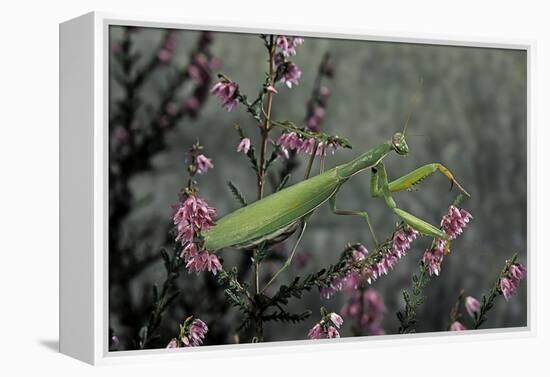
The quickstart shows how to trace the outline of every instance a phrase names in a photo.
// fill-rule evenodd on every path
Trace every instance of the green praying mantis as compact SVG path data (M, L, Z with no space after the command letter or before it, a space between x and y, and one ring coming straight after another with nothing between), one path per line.
M205 249L213 252L227 247L250 248L293 232L298 228L298 235L288 258L282 267L272 278L266 286L270 284L290 263L306 228L307 222L316 209L328 201L332 212L338 215L354 215L364 218L375 243L379 245L367 211L343 210L336 208L336 197L340 187L356 174L371 168L371 180L370 187L371 195L376 198L382 197L390 210L409 226L424 235L448 240L447 236L442 230L415 216L399 208L392 196L393 192L410 189L416 184L428 176L438 171L448 178L452 186L456 185L464 195L470 196L458 182L448 168L439 163L427 164L389 183L383 160L392 151L400 155L408 155L409 149L405 138L406 124L402 132L396 132L391 139L373 148L351 161L338 166L272 194L247 206L241 208L219 219L215 225L203 234Z

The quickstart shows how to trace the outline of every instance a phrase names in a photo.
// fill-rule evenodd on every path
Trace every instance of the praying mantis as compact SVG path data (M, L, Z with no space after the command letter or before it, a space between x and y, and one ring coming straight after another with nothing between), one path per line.
M349 162L338 166L279 191L224 216L211 228L203 233L204 242L203 246L206 250L214 252L226 247L249 248L260 245L264 242L285 236L298 228L298 235L288 258L280 270L273 276L268 285L290 264L306 228L307 222L318 207L328 202L333 213L337 215L354 215L364 218L375 243L378 243L367 211L341 210L336 207L336 197L341 186L358 173L371 169L370 191L374 198L383 198L386 204L392 212L409 226L425 236L448 240L447 236L442 230L415 216L399 208L392 196L393 192L410 189L417 183L437 171L441 173L454 185L465 195L469 197L467 191L458 183L449 169L439 163L432 163L422 166L390 183L383 162L384 158L392 152L403 156L408 154L409 150L405 137L406 124L402 132L396 132L391 139L376 146Z

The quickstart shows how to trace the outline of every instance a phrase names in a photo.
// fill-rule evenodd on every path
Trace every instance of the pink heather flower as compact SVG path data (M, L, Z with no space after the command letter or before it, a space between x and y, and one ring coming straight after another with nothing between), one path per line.
M296 264L298 268L302 268L306 267L309 261L311 261L312 257L312 253L310 251L306 250L295 256Z
M200 102L197 98L193 96L183 101L182 106L185 111L189 113L189 115L193 117L197 115L198 110L200 106Z
M514 292L514 288L509 278L501 278L500 281L499 287L505 299L508 300L512 296Z
M172 59L173 53L167 49L163 48L162 48L158 51L157 56L158 60L163 63L167 63Z
M466 330L466 328L463 324L458 321L456 321L452 323L450 327L450 331L462 331Z
M400 258L406 255L406 253L410 247L412 241L417 237L418 233L417 231L409 227L408 227L403 230L399 230L394 233L392 240L392 245L390 251L384 254L376 264L366 271L367 273L367 281L369 284L382 275L386 275L393 268Z
M340 338L340 335L336 328L332 326L329 326L326 333L326 337L329 338Z
M308 138L301 142L299 146L296 150L300 153L308 154L312 154L315 148L316 144L316 140L312 138Z
M430 276L434 275L438 276L441 271L441 266L445 252L445 241L437 239L433 247L425 250L422 260L423 263L427 268Z
M278 154L279 158L283 159L287 159L289 158L289 154L288 149L283 146L279 146L279 150Z
M198 249L195 243L191 242L189 242L182 250L180 254L180 258L185 260L183 261L188 262L198 254Z
M328 87L323 85L323 86L320 87L319 92L320 96L324 98L325 98L329 97L331 93L329 88Z
M336 313L332 312L331 314L330 312L329 318L336 328L341 328L339 327L343 324L343 320L341 316Z
M367 248L363 245L359 244L352 249L351 254L352 260L355 262L362 260L367 256L368 252Z
M506 273L500 280L499 285L499 289L507 302L513 295L517 289L521 280L526 276L527 271L525 267L519 263L516 263L511 265Z
M304 38L289 37L285 36L277 36L275 41L276 45L281 51L284 56L292 56L296 54L296 47L304 43Z
M384 302L381 296L373 289L369 288L362 293L359 291L354 291L347 303L343 306L341 311L342 315L353 321L355 327L362 330L368 335L380 335L385 333L381 325L382 318L386 310Z
M242 138L237 148L237 152L241 152L241 151L245 154L247 154L250 148L251 142L249 138Z
M324 334L322 329L321 324L318 323L312 327L308 333L308 337L311 339L320 339L324 338Z
M278 48L282 51L284 55L288 55L288 50L291 45L291 44L289 40L286 36L277 36L276 40L275 42Z
M346 276L333 279L328 287L324 287L320 289L320 296L325 299L329 299L333 295L338 292L343 290L347 292L354 292L361 283L363 279L360 273L351 269ZM351 250L351 261L356 262L364 259L368 252L368 250L362 245L358 245Z
M321 288L320 291L320 296L325 299L329 299L331 296L338 292L342 290L343 287L346 280L346 278L344 277L337 277L339 278L335 278L330 282L329 286Z
M462 233L468 222L472 219L472 215L464 209L460 209L454 206L450 206L446 215L444 215L441 221L441 225L444 232L448 235L451 240L455 238Z
M213 71L218 71L222 66L222 60L216 57L211 57L209 63L209 68Z
M364 279L361 273L352 269L345 277L343 283L342 290L345 292L351 293L355 291L362 283ZM351 254L351 262L357 262L364 259L368 253L368 250L364 246L359 244L352 249Z
M125 128L121 126L117 126L114 130L114 137L117 142L117 143L121 144L126 142L127 141L129 137L129 133L128 132Z
M329 142L325 147L325 143L320 143L319 148L317 154L318 155L323 154L321 155L326 155L328 150L333 156L338 147L340 147L336 144L332 142Z
M514 279L518 281L522 280L525 277L527 269L522 265L520 264L514 264L510 266L509 271L511 274L512 279Z
M304 38L297 37L293 37L292 40L293 46L296 47L303 44L304 42Z
M441 221L441 226L446 235L452 240L462 233L467 223L472 219L472 215L464 209L460 209L454 206L450 206L447 213L443 217ZM441 266L445 253L446 242L437 238L434 247L426 250L423 256L422 261L427 268L430 276L434 275L438 276L441 270Z
M194 234L194 229L191 223L190 223L186 220L177 223L176 225L176 229L177 233L175 241L181 241L182 243L186 242L190 242L193 240Z
M410 227L406 227L404 230L400 230L394 233L392 241L392 252L398 259L406 255L406 253L410 247L412 241L415 240L418 235L417 231Z
M275 88L274 86L270 85L268 86L267 86L266 90L269 92L276 94L278 94L278 92Z
M399 230L394 233L392 245L390 250L386 251L375 264L366 267L360 271L350 271L345 277L333 279L329 286L321 289L320 294L322 298L328 299L335 293L344 289L349 292L355 290L364 281L371 284L383 275L387 275L390 270L394 268L399 259L402 258L410 247L411 243L418 235L417 231L409 227ZM352 252L352 259L357 260L361 260L355 258L363 258L369 251L361 246Z
M309 138L303 139L295 132L286 132L281 134L276 143L278 145L288 150L294 150L300 153L309 154L311 155L315 149L316 141L314 138ZM317 145L316 155L326 155L327 150L330 150L333 155L337 147L334 143L329 143L326 147L324 142L322 142Z
M312 115L320 120L324 118L325 114L325 109L322 107L316 107Z
M177 339L173 338L168 344L166 347L168 349L174 348L178 348L179 347Z
M205 250L199 250L195 244L191 242L184 248L180 256L186 263L186 267L189 273L195 272L197 273L202 272L207 270L215 275L223 268L219 260L215 254L211 254Z
M174 215L174 224L183 221L187 221L197 229L205 230L214 224L211 216L216 213L216 209L209 206L207 202L200 198L194 195L189 195L183 202Z
M194 195L189 195L189 196L181 198L178 204L174 207L173 222L176 227L176 241L180 241L185 244L193 241L194 233L195 231L206 230L210 228L214 223L212 216L216 213L216 209L209 206L207 202L200 198Z
M119 43L112 43L111 50L112 53L115 54L120 54L118 53L122 52L122 45Z
M208 327L203 321L199 319L195 319L189 327L188 334L182 340L185 346L193 347L202 345L204 339L208 331Z
M284 147L290 150L294 150L298 148L297 147L301 145L301 141L298 135L294 132L289 132L291 133L283 133L278 139L276 143L276 144Z
M170 31L166 36L161 47L157 53L157 59L162 63L168 63L172 58L174 54L176 47L176 34L174 31Z
M308 115L308 116L305 122L305 126L310 129L313 130L317 130L325 115L325 110L324 108L320 106L316 106Z
M474 314L479 311L480 307L480 302L475 298L471 296L467 296L465 300L465 306L468 313L471 317L474 317Z
M328 287L324 287L320 289L320 293L321 297L327 299L337 292L343 289L349 292L355 290L364 281L371 284L383 275L387 275L388 273L406 253L410 247L413 240L417 237L419 233L410 227L406 227L405 229L396 231L393 236L393 240L391 248L381 256L379 260L374 264L366 267L360 271L350 271L345 277L333 279ZM356 261L364 257L369 251L363 246L361 246L352 252L352 258Z
M337 330L343 323L343 319L336 313L331 313L323 319L318 323L312 327L308 333L308 337L311 339L321 339L338 338L341 336ZM327 323L327 320L330 320L330 323Z
M319 120L313 116L309 117L308 117L305 122L305 125L308 129L316 131L319 129Z
M230 112L237 106L239 102L238 97L238 86L236 83L226 80L222 80L214 85L209 92L220 99L223 108Z
M373 324L369 327L367 327L367 334L372 336L383 335L385 334L385 331L379 323L374 323L376 324Z
M357 271L350 271L345 277L344 281L343 282L341 290L344 292L349 293L354 291L358 289L359 286L363 283L364 279L361 273Z
M212 165L211 159L208 158L202 154L199 154L196 158L195 164L196 163L197 172L200 174L205 173L207 172L209 168L213 168L213 163Z
M188 66L186 72L188 77L192 79L196 83L200 85L209 78L208 70L209 68L209 60L205 55L201 53L196 53L192 58L191 62Z
M169 102L166 106L165 110L168 115L172 116L176 115L179 109L179 108L177 104L173 102Z
M299 69L297 65L291 62L288 62L283 65L282 66L281 76L281 80L288 88L292 88L292 85L298 85L298 81L300 78L302 73L300 69Z
M369 287L363 294L364 305L368 307L371 312L371 315L375 315L377 316L385 312L386 308L382 297L373 289Z
M358 315L361 316L361 308L360 299L356 296L360 296L360 292L358 290L347 303L342 307L340 311L344 317L351 318L356 318Z
M389 251L384 254L381 258L374 266L370 266L363 271L366 281L370 284L376 280L381 276L387 274L403 256L405 256L413 240L418 236L418 232L410 227L406 227L405 229L396 231L393 236L392 241L392 245Z
M200 69L200 68L193 64L190 64L187 68L186 72L188 77L196 83L199 84L203 83L202 82L202 73Z

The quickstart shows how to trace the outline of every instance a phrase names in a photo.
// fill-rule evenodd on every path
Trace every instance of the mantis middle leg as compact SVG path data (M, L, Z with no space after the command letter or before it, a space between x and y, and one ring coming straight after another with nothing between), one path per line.
M366 221L376 246L379 244L369 217L368 213L365 211L343 210L336 208L336 198L337 192L333 194L329 200L331 210L334 214L339 215L351 215L363 217Z
M301 221L300 227L298 232L298 236L294 244L289 256L282 266L273 276L264 287L262 290L262 292L277 278L279 274L285 270L290 264L296 252L298 246L301 240L306 228L309 215L306 216L308 217L304 217Z

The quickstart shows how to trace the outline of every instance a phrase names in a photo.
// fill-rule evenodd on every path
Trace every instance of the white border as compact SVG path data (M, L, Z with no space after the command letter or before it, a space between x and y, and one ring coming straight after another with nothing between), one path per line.
M168 17L152 17L94 12L95 35L94 42L95 57L94 160L94 315L94 356L95 364L108 364L189 358L200 359L215 357L225 357L293 353L297 351L304 352L327 350L341 351L349 349L472 341L507 339L514 337L532 337L536 336L533 297L535 276L535 256L531 249L533 208L534 190L532 184L534 165L530 154L535 153L533 140L534 132L532 125L533 103L532 99L535 44L534 40L513 40L476 37L444 36L433 34L382 32L363 29L333 28L328 32L326 27L309 25L263 24L248 22L244 25L240 23L223 21L198 22L194 20ZM107 240L108 174L108 29L109 25L117 25L251 33L266 33L299 35L303 36L407 43L525 50L527 54L527 100L528 187L527 212L528 230L527 253L529 273L527 303L527 326L519 328L497 329L455 333L430 333L354 338L344 338L337 341L294 341L253 344L214 346L193 349L124 351L108 352L108 244Z

